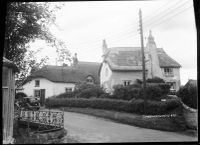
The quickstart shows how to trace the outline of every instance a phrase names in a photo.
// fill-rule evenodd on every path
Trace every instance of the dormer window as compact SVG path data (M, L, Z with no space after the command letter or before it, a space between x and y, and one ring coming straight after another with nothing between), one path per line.
M167 76L173 76L173 69L171 68L164 68L164 74Z
M39 87L40 85L40 80L35 80L35 87Z
M86 82L90 84L93 84L94 82L94 81L93 77L89 76L86 78Z

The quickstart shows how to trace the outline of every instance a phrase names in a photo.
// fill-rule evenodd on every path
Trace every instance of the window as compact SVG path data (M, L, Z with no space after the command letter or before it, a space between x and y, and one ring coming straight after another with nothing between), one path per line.
M34 97L40 97L40 90L34 90Z
M126 86L130 85L131 81L132 80L124 80L124 86Z
M67 88L65 89L66 93L72 92L72 88Z
M40 80L35 80L35 87L39 87L40 85Z
M87 83L92 84L93 84L94 81L92 77L90 76L88 76L86 80Z
M165 75L173 75L173 69L171 68L164 68L164 71Z

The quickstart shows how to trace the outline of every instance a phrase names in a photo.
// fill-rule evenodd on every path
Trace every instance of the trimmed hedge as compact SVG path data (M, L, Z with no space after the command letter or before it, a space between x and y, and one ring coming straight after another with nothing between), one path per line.
M192 108L198 109L197 108L197 96L198 98L197 93L197 86L191 86L189 87L181 87L177 93L176 95L180 98L181 98L182 102L188 106Z
M115 99L117 99L130 100L134 98L139 99L137 98L144 99L143 90L141 86L142 85L136 84L128 86L118 85L114 86L114 90L112 98ZM170 91L170 86L168 84L164 83L147 83L146 89L147 99L150 100L159 100L159 101L164 98L166 98L166 96Z
M61 107L74 107L87 108L102 109L109 110L120 111L124 112L133 113L144 114L144 100L140 99L136 99L131 101L120 100L101 98L93 98L89 99L81 98L59 98L61 99L55 98L47 98L45 102L46 107L58 108ZM165 101L167 102L155 101L147 101L147 111L146 113L150 115L158 115L165 114L169 111L181 106L181 104L178 100L172 99L170 100Z
M17 94L16 92L15 99L20 99L28 96L26 94L22 92L18 92Z

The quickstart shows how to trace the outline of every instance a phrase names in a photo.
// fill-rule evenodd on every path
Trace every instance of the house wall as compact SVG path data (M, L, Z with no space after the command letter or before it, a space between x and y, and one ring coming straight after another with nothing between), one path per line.
M125 79L126 80L131 80L131 84L134 84L135 83L137 79L142 79L142 71L136 71L128 72L124 72L115 71L112 73L111 80L110 78L111 82L112 89L114 85L121 84L123 85Z
M66 88L72 88L72 91L74 91L75 85L74 83L53 83L53 95L58 95L65 92Z
M45 98L52 97L50 96L58 95L62 93L64 93L66 88L72 88L72 92L74 90L75 86L75 84L73 83L58 83L52 82L44 78L36 78L38 79L33 79L33 80L27 83L23 86L23 92L29 96L34 96L34 90L37 89L45 89ZM40 85L39 87L35 87L35 80L40 80Z
M176 84L176 91L178 91L180 87L180 83L181 85L180 80L180 68L173 68L173 75L171 76L166 76L164 72L164 68L162 68L163 78L166 82L175 82Z
M27 83L23 85L23 92L29 96L34 96L34 90L37 89L45 89L45 98L47 98L53 95L54 93L54 85L53 85L54 83L44 78L36 78L38 79L34 79L29 82L27 82ZM35 87L35 80L40 80L40 85L39 87Z

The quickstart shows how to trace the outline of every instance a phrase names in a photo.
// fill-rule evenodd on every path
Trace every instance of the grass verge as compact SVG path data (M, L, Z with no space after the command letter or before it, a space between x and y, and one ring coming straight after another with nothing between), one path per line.
M183 117L179 115L173 116L165 115L167 116L161 115L163 116L149 116L141 115L130 113L121 112L104 110L100 109L83 108L65 107L64 106L64 111L75 112L80 113L87 114L108 119L113 120L113 121L122 123L136 126L145 128L161 130L166 131L183 131L187 129L186 125L185 124L184 119Z

